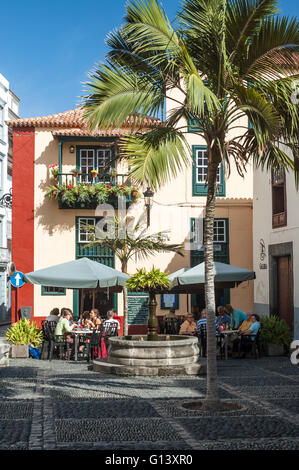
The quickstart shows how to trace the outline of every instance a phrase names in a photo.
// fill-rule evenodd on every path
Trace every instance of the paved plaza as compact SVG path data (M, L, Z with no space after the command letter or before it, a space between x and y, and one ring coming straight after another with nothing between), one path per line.
M219 378L220 392L223 399L240 403L245 406L239 411L220 413L207 413L187 410L182 407L183 403L202 399L205 394L206 381L204 377L120 377L93 372L87 362L48 361L11 359L9 367L0 367L0 450L15 449L36 450L90 450L170 450L259 449L278 449L299 450L299 366L292 365L287 357L219 361Z

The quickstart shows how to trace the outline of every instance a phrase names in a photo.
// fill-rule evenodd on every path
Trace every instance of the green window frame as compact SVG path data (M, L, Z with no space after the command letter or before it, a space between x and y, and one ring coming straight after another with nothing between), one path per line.
M101 145L97 146L81 145L76 147L76 167L81 173L84 167L89 171L92 169L97 170L101 173L101 169L105 167L105 164L100 164L101 160L107 161L111 160L110 168L115 168L114 155L114 150L113 146L110 147ZM94 178L89 174L87 183L103 182L100 177ZM83 166L82 162L85 157L86 162ZM109 169L107 169L105 174L109 174ZM85 151L88 153L84 156L83 151ZM80 181L80 175L76 180ZM88 164L87 159L89 158L90 162ZM109 159L107 160L107 156L109 153ZM92 161L92 165L90 164Z
M193 163L192 170L192 196L206 196L208 189L206 184L205 179L207 172L207 158L206 154L207 150L207 146L201 145L192 146ZM217 196L226 196L226 188L224 174L224 164L220 162L217 178Z
M41 286L41 295L44 296L65 296L66 294L66 288L47 286ZM49 289L51 290L46 290Z

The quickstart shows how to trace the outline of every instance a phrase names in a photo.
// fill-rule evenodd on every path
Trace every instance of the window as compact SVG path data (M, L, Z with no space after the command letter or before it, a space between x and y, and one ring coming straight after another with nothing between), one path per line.
M90 230L88 230L87 226L95 226L96 223L95 218L80 218L79 221L78 242L86 244L90 241L93 236L94 238L94 234L95 233Z
M104 181L102 181L103 175L108 173L109 171L109 163L111 160L111 149L105 150L102 149L97 151L97 166L99 173L99 181L104 183ZM106 183L107 179L108 178L104 178Z
M281 166L280 168L272 172L272 227L277 228L282 227L287 225L287 211L286 190L286 186L285 171Z
M207 193L207 173L208 169L207 146L193 146L193 196L205 196ZM217 196L225 196L225 190L224 171L222 162L219 166L217 174Z
M226 220L224 219L215 219L214 222L214 243L226 243Z
M62 287L56 287L46 286L42 286L42 295L66 295L66 289Z
M91 183L96 182L107 182L111 180L109 176L107 180L107 175L111 166L109 163L112 158L112 150L107 148L107 149L96 147L77 147L77 168L80 168L81 174L80 178L81 182ZM93 178L91 174L91 170L98 170L99 174L97 178ZM104 179L103 177L104 173L106 175Z
M81 149L80 152L80 166L82 177L81 175L82 182L91 182L92 180L92 176L90 173L91 170L95 169L94 162L94 150Z

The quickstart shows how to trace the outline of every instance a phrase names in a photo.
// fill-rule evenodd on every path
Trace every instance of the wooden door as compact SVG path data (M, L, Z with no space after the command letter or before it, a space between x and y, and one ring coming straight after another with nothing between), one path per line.
M293 328L293 321L294 317L292 291L292 275L291 256L283 256L278 258L277 263L277 272L278 276L277 283L277 299L278 313L280 318L286 321L292 330Z

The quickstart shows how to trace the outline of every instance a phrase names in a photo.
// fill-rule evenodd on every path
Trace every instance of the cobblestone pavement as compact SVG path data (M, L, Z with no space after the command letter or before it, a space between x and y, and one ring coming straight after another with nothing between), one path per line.
M292 366L288 357L219 361L219 380L220 392L223 399L243 404L241 411L206 413L184 409L182 403L203 399L205 392L206 380L202 377L163 377L157 378L135 377L120 377L92 372L87 364L82 362L23 360L10 360L9 367L0 367L0 450L8 449L67 450L73 449L130 450L151 450L254 449L278 449L299 450L299 366Z

